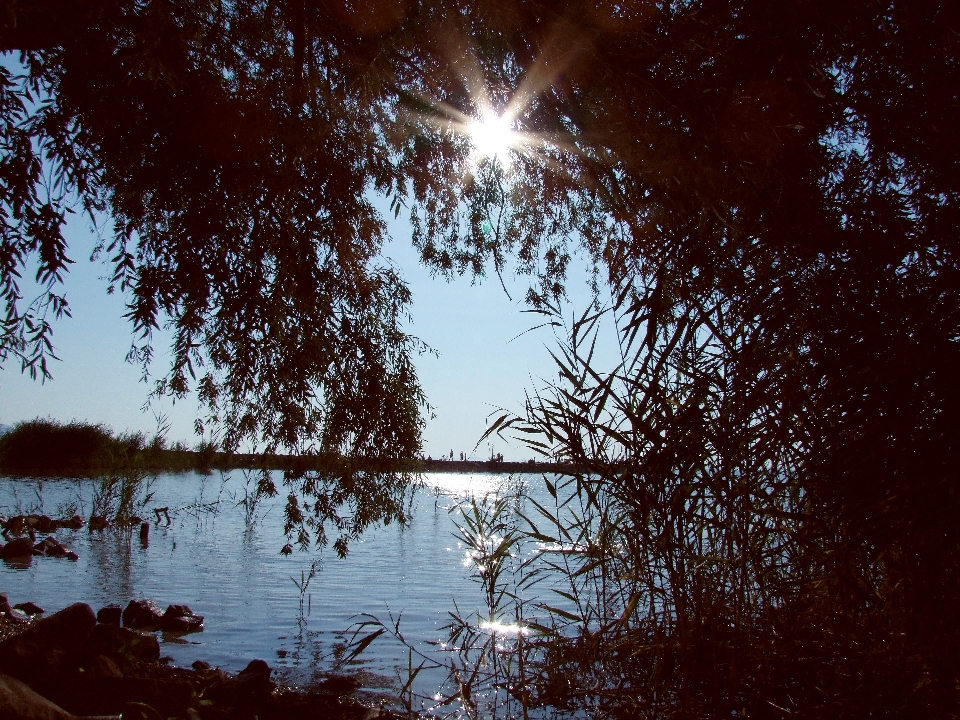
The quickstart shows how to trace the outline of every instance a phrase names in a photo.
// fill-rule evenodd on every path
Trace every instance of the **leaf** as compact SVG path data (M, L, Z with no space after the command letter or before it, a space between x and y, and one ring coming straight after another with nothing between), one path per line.
M579 616L564 610L544 604L539 604L536 606L553 614L578 623L582 623L583 619Z
M544 477L545 484L548 491L555 500L557 499L557 494L556 485L549 480L548 478Z
M381 628L365 636L355 644L351 644L349 653L345 654L342 659L336 664L340 666L350 663L366 649L373 641L384 633L386 629Z
M485 439L495 432L499 435L503 430L513 425L517 420L517 418L511 418L509 414L505 414L497 418L494 422L483 434L479 439L474 447L475 451Z

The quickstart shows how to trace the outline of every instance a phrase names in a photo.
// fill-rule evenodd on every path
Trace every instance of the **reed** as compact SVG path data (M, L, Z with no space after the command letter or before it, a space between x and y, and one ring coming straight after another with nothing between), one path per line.
M320 558L316 558L311 563L308 571L301 570L301 576L299 581L294 577L290 578L298 590L299 596L299 604L298 621L301 625L305 624L310 613L312 604L312 596L308 596L309 586L321 568L322 562Z
M144 471L130 471L123 473L115 473L102 476L96 481L91 498L91 516L105 517L114 526L128 526L141 521L146 515L146 507L155 495L151 489L152 479Z
M544 478L554 504L532 504L516 531L522 540L542 543L545 553L521 567L517 587L553 587L534 607L543 615L528 624L537 632L514 647L516 677L500 686L522 688L525 706L619 717L787 717L949 716L960 697L952 678L960 671L954 603L960 597L954 536L940 520L945 511L928 504L937 483L925 485L906 469L878 501L854 494L859 470L838 464L844 441L815 389L796 384L803 375L801 352L756 345L770 341L764 328L746 326L722 301L711 307L669 307L658 323L643 319L643 300L626 292L605 309L594 308L574 322L555 357L560 380L529 397L525 415L498 417L488 432L514 433L535 450L573 468L568 478ZM613 368L601 372L595 350L602 320L612 317L621 353ZM890 463L904 460L878 445ZM952 494L936 493L951 508Z
M243 509L245 526L251 529L262 520L261 509L262 501L277 496L277 490L268 470L264 469L256 470L241 470L244 481L242 496L237 492L232 493L232 498L235 502L235 506Z

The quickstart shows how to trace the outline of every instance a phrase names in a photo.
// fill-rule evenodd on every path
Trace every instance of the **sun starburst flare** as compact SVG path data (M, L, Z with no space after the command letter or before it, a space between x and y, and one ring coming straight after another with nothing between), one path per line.
M558 161L558 154L577 155L580 151L574 138L567 129L559 128L548 132L524 129L524 120L538 98L550 92L558 78L576 63L586 46L577 29L567 24L560 24L550 34L541 50L541 54L519 79L519 83L503 104L494 102L487 78L476 57L469 38L457 33L449 33L444 40L444 53L462 79L471 107L462 109L424 94L416 93L413 101L431 110L411 112L410 117L413 125L429 127L442 134L450 133L466 141L469 151L466 172L472 175L491 162L508 171L523 160L536 158L541 164L561 172L565 171Z
M472 158L477 163L487 159L496 160L507 168L511 163L511 150L518 149L523 145L523 138L521 134L513 129L511 120L508 116L487 112L481 119L468 122L465 127L466 134L469 138L473 147Z

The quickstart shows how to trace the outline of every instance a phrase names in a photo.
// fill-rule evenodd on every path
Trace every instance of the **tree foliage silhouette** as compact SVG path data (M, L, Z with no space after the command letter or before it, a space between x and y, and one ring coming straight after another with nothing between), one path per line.
M541 449L579 464L620 492L639 528L648 522L644 502L683 504L691 489L645 494L650 488L685 477L756 475L786 482L797 519L798 563L832 598L815 612L834 612L850 624L885 623L912 638L885 667L888 680L913 656L922 668L955 668L958 585L956 460L958 445L958 209L960 9L951 3L724 0L622 3L467 0L460 2L95 2L83 6L48 0L29 5L5 2L0 46L21 52L27 76L0 73L2 285L7 310L0 353L44 374L50 349L48 315L68 312L60 288L69 261L61 230L69 198L110 226L104 245L141 341L134 354L148 362L151 331L168 321L175 330L174 362L158 390L182 395L193 381L232 443L251 436L274 448L315 448L342 456L382 457L418 452L423 401L410 358L419 344L402 330L410 295L397 273L377 260L386 226L367 198L371 190L410 210L416 247L437 273L500 273L511 255L532 279L528 302L552 317L572 251L586 252L617 316L624 357L607 387L596 373L566 377L575 389L593 377L599 404L613 386L632 399L604 427L590 405L565 404L570 432L556 433L535 401L525 421L548 435ZM508 113L521 138L509 164L472 160L463 121L489 110ZM20 306L18 275L32 261L46 293L35 305ZM949 697L943 676L904 673L925 689L914 708ZM615 450L590 445L591 432L617 427Z

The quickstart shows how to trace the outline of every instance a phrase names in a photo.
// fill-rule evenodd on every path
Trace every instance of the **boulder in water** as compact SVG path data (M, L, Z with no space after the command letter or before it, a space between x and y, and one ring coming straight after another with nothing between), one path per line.
M56 531L59 523L48 516L44 515L31 515L29 518L30 523L38 533L48 534Z
M67 553L67 549L56 540L54 536L49 536L34 546L34 554L46 555L56 557L64 557Z
M203 616L199 616L192 612L188 606L184 605L169 605L164 614L161 623L161 629L165 632L177 632L181 633L198 632L203 631Z
M7 613L7 617L12 620L18 623L23 624L28 624L31 619L26 613L21 610L14 608Z
M111 605L101 608L97 613L97 622L102 624L120 627L122 618L123 609L118 605Z
M163 613L154 601L147 599L131 601L122 614L123 625L128 628L148 630L152 631L161 628Z
M75 515L70 518L64 518L56 521L59 526L62 527L72 529L80 529L85 525L83 518L79 515Z
M0 558L7 559L11 559L29 557L33 556L34 548L33 541L28 537L21 537L13 540L4 546L0 547Z
M3 534L9 539L10 536L19 536L27 534L32 528L28 524L27 517L22 515L18 515L10 518L3 522Z
M236 707L252 703L256 704L264 701L270 696L276 685L270 678L271 670L265 661L257 659L250 662L247 667L237 675L232 677L228 676L220 670L211 671L204 678L208 684L203 694L204 698L219 703Z

